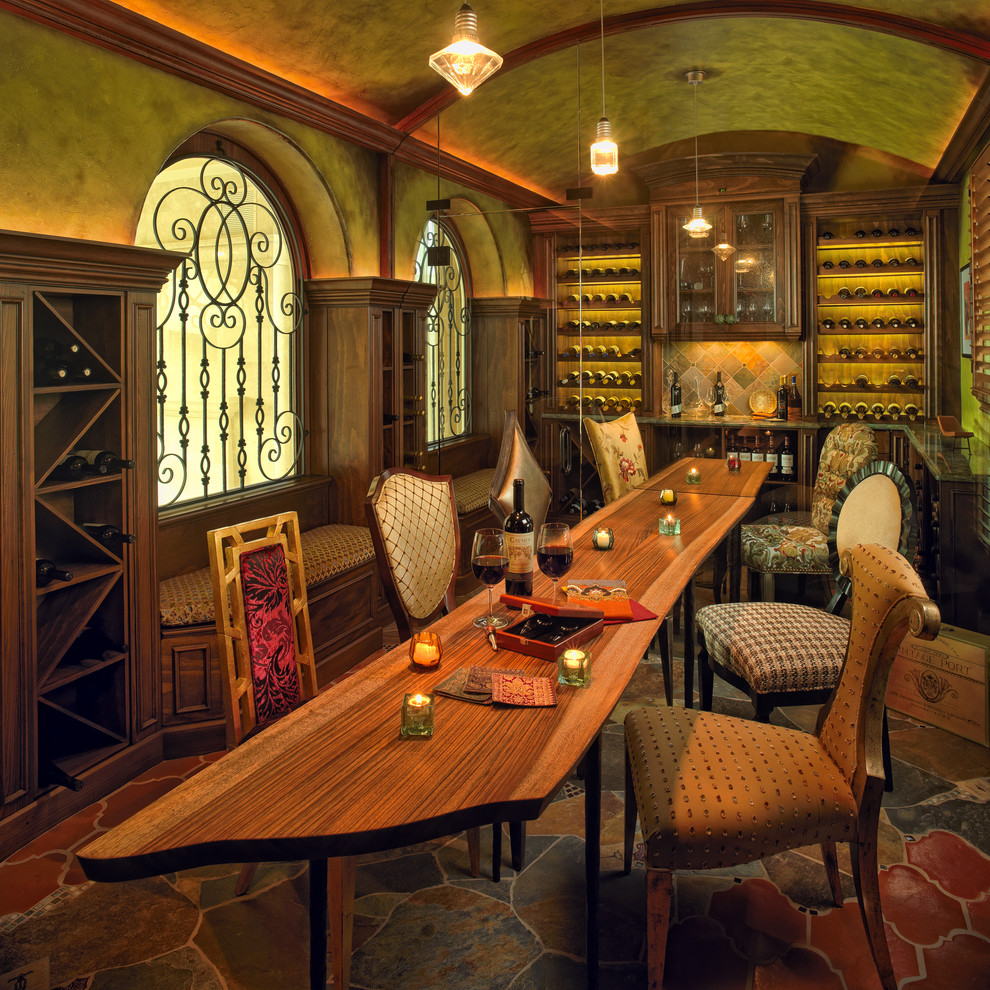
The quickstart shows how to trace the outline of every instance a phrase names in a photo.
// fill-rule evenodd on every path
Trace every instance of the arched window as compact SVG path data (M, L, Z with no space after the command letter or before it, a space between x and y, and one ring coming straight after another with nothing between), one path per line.
M161 507L214 498L288 478L302 471L303 434L300 359L303 333L300 268L293 231L280 204L251 169L226 156L195 154L172 161L159 173L149 191L139 223L137 243L187 254L161 292L158 300L157 365L158 502Z
M426 421L427 443L434 447L471 433L471 376L469 292L466 283L467 271L457 242L449 228L431 219L426 225L416 258L414 279L437 286L438 293L427 320L426 363ZM449 247L449 256L442 265L431 265L431 255L447 254L430 250Z

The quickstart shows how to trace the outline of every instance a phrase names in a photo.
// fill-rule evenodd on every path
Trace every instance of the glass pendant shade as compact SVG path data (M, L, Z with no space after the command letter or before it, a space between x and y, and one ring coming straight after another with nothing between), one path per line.
M683 225L683 229L693 238L699 238L707 236L713 226L703 217L701 205L697 205L693 208L692 217L687 223Z
M617 146L613 139L610 121L605 116L598 121L597 128L596 140L591 147L591 171L597 175L610 175L618 172L618 151Z
M735 249L723 236L722 241L714 246L712 249L719 259L724 261L734 253Z
M429 65L455 87L461 94L466 96L501 67L503 60L501 56L482 45L478 39L477 16L469 5L465 2L456 14L454 34L451 43L446 47L430 56Z

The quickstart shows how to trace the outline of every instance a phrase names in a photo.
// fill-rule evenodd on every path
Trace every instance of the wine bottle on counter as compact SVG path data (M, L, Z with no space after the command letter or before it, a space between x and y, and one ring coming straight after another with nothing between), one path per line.
M800 420L802 416L802 399L797 386L796 375L792 375L787 402L787 420Z
M133 468L135 462L130 459L122 458L110 450L91 450L79 449L72 452L70 456L81 457L85 462L86 466L84 470L89 474L104 475L125 468Z
M786 383L786 376L781 375L779 385L776 394L776 405L775 418L786 421L788 413L788 391Z
M791 443L791 437L790 433L785 433L784 442L780 457L780 471L782 478L790 480L795 476L794 458L794 454Z
M124 544L131 544L135 542L135 535L122 532L116 525L109 523L86 522L81 525L84 531L95 540L110 549L116 550Z
M506 594L530 598L533 589L534 559L534 526L532 518L525 509L525 479L518 478L513 481L513 511L505 518L504 527L506 550L509 560L505 583Z
M670 416L673 418L679 418L682 414L682 390L678 378L678 373L673 371L673 379L670 388Z
M716 372L716 382L714 386L713 393L712 414L715 416L725 416L726 404L725 388L722 379L722 371Z
M39 558L36 558L36 587L46 587L54 580L66 582L72 580L73 576L72 572L68 570L60 568L55 562L47 558Z

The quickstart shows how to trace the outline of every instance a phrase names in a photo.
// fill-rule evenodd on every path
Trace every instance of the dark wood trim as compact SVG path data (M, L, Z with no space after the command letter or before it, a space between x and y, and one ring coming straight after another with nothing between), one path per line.
M0 8L136 61L272 113L377 152L393 153L395 158L413 166L435 172L437 168L437 150L393 126L317 94L107 0L0 0ZM441 175L520 209L553 205L553 201L527 188L442 151L440 158Z
M432 304L437 292L436 286L421 282L371 276L314 279L305 281L305 292L310 303L317 303L328 308L352 308L356 306L399 306L406 305L413 308L428 308Z
M891 211L938 209L956 210L959 205L959 186L955 184L903 188L815 193L802 195L800 201L802 220L821 218L880 214Z
M988 72L947 145L932 175L932 182L942 182L955 183L962 180L976 155L987 141L990 130L990 72Z
M814 0L735 0L730 7L722 0L700 0L694 2L631 12L606 18L603 24L596 20L536 40L505 54L500 72L504 74L546 55L598 39L602 30L608 36L684 21L741 17L781 18L819 21L889 34L990 63L990 41L971 33L894 13ZM400 130L412 132L459 98L456 89L446 87L396 124Z

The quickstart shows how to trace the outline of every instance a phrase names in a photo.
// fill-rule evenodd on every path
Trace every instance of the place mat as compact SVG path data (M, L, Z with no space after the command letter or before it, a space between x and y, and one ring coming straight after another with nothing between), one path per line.
M628 602L632 614L630 618L622 617L612 617L607 614L604 620L604 625L615 624L631 621L640 621L654 619L659 617L647 608L635 600L629 598Z
M466 690L466 684L472 668L461 668L452 674L434 688L435 693L445 696L478 704L491 704L492 700L491 691L474 692Z
M502 704L531 707L554 706L556 702L553 680L546 677L507 674L496 672L493 676L492 701Z
M632 621L634 617L624 580L573 579L568 581L565 587L568 604L598 609L604 614L605 622Z
M492 683L493 673L498 673L510 675L524 675L525 671L520 669L490 668L488 667L473 666L468 669L467 679L463 690L491 695L493 688Z

